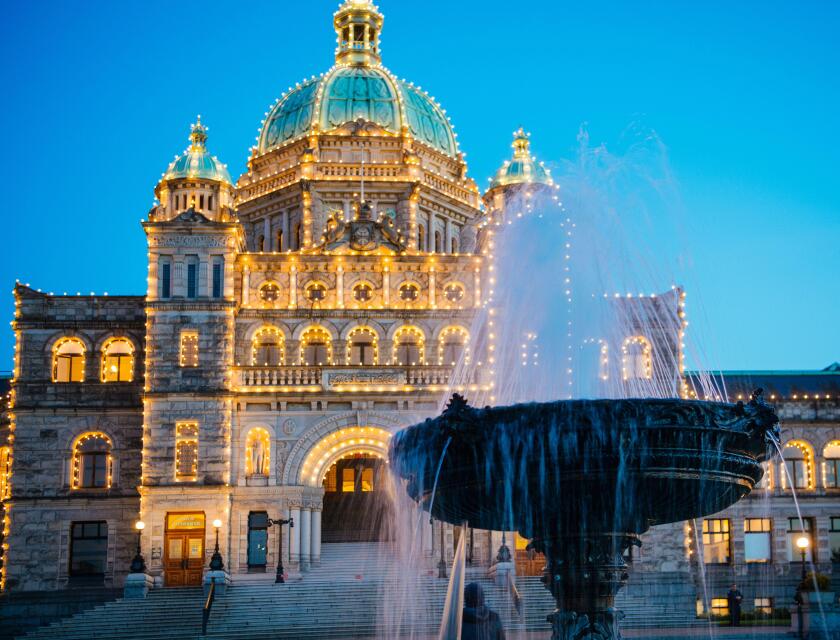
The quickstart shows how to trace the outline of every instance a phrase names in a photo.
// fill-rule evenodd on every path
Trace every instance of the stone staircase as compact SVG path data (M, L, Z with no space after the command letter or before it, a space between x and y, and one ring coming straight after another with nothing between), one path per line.
M402 568L387 544L379 543L324 544L321 565L304 574L302 580L275 586L271 575L230 587L226 595L215 600L208 627L208 638L240 640L373 637L390 638L413 632L413 637L435 636L443 610L447 581L438 579L435 571L420 576ZM200 637L203 597L200 588L153 590L145 600L121 600L109 603L24 635L27 640L54 638L77 640L122 638L132 640L195 639ZM546 614L554 609L553 600L537 577L520 577L517 581L523 604L521 615L515 611L505 590L484 578L484 569L467 569L467 581L480 581L484 587L488 605L499 613L509 631L547 631ZM641 596L620 596L617 606L625 611L624 628L683 627L699 624L690 608L664 599L650 603Z

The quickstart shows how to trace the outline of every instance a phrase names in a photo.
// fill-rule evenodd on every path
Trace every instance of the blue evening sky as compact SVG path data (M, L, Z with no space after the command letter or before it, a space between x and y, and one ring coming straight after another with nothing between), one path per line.
M535 154L550 162L573 156L578 127L586 121L593 143L616 141L628 124L641 121L656 131L667 146L683 205L686 251L690 258L690 311L709 336L707 367L730 369L820 368L840 358L840 196L836 175L840 164L840 3L824 1L585 2L466 0L382 0L384 63L399 76L415 81L439 100L454 121L473 176L482 185L509 152L511 131L521 124L532 132ZM331 21L337 0L178 3L63 0L5 3L0 28L3 98L0 102L6 243L0 270L2 316L13 318L12 286L16 278L48 291L142 294L145 287L145 240L139 224L152 202L154 184L173 156L185 149L188 126L200 112L210 128L210 147L238 176L267 106L292 83L330 67L335 43ZM10 369L13 337L8 327L0 333L0 370Z

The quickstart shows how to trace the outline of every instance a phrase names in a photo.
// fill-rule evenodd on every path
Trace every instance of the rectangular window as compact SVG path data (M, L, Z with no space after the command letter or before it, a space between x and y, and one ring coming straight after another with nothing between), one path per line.
M374 468L367 467L362 470L361 479L361 488L362 492L372 492L374 489Z
M327 473L325 478L323 482L323 486L326 492L337 492L337 469L335 463Z
M759 597L754 599L754 609L756 613L769 616L772 615L773 610L772 599L764 597Z
M212 298L222 298L222 268L223 266L221 262L217 261L213 263L212 270Z
M725 617L729 615L728 602L727 598L712 598L710 605L710 612L713 617Z
M772 530L770 518L747 518L744 522L744 529L745 533L744 538L745 560L748 563L766 563L771 561L771 532Z
M835 489L840 488L840 458L831 458L825 460L823 464L824 472L824 484L826 489Z
M268 526L268 516L266 512L250 512L248 518L248 543L247 556L249 569L265 570L267 562Z
M197 423L193 422L182 422L176 424L175 469L176 480L183 481L195 481L197 477L198 449L199 427Z
M199 363L198 339L199 335L197 331L185 330L180 333L180 367L197 367Z
M189 262L187 265L187 298L197 298L197 279L198 265L194 262Z
M80 354L60 354L55 357L55 382L84 382L84 356Z
M160 296L165 299L171 297L171 264L165 261L161 266L160 276L161 282Z
M342 471L342 492L355 492L355 474L353 468L343 468Z
M829 547L831 556L830 558L832 563L836 564L840 564L840 517L830 517L829 540Z
M729 519L705 519L703 522L703 544L704 562L707 564L729 564L730 560L730 523Z
M801 523L799 517L793 517L788 519L789 523L787 537L788 562L801 562L801 551L796 544L797 539L801 538L803 535L807 537L809 542L805 556L806 562L813 562L813 545L814 541L813 530L813 523L811 518L803 518Z
M70 564L69 573L71 577L92 578L101 578L105 573L107 562L107 552L108 536L107 523L103 520L93 522L74 522L71 526Z

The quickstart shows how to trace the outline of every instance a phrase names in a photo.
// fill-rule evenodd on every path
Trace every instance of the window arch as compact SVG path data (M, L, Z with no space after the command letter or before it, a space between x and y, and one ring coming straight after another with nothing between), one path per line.
M259 296L261 301L267 305L270 305L278 301L280 294L280 289L279 285L273 282L266 282L261 285L259 289Z
M411 304L419 300L420 292L419 286L415 283L406 281L401 284L399 288L399 297L402 302L406 304Z
M651 379L652 375L652 366L651 347L650 343L646 337L640 335L636 336L631 336L625 339L622 345L622 380L643 379Z
M365 326L359 326L350 331L347 338L346 352L346 361L348 365L357 366L368 366L378 364L378 335L372 328Z
M425 336L421 329L415 326L407 325L398 329L395 335L393 347L393 363L406 366L420 365L424 364L425 354Z
M455 306L464 301L465 294L465 288L460 282L451 282L446 285L443 291L445 300L451 305Z
M353 286L352 291L353 298L356 303L363 304L370 303L373 299L374 291L372 285L366 282L359 282Z
M246 457L245 462L246 476L262 476L266 477L270 475L270 468L271 438L269 433L265 428L259 427L255 427L249 431L246 440Z
M306 329L301 337L300 350L300 364L308 366L322 366L331 364L332 360L332 352L331 335L324 327L318 326L313 326Z
M252 366L282 366L285 362L285 337L279 328L271 326L266 326L259 329L254 335L252 340L251 359Z
M319 307L326 300L327 294L327 287L323 283L315 281L307 284L305 290L305 297L315 308Z
M438 340L438 365L455 366L464 358L465 363L469 363L469 351L468 347L469 337L469 332L463 327L453 325L444 329L440 334Z
M783 489L814 489L814 474L813 470L814 458L813 450L810 444L802 440L793 440L786 443L783 449L783 463L784 467L780 476Z
M53 381L59 383L84 382L85 356L86 349L84 344L80 339L72 337L60 338L53 348Z
M110 488L112 484L113 461L112 456L112 442L109 436L102 432L88 432L78 437L73 444L73 468L72 485L73 489L90 488Z
M840 440L835 440L828 443L823 450L823 476L824 488L829 489L835 489L840 488Z
M102 351L101 376L102 382L132 382L134 373L134 347L131 341L123 337L116 337L108 340L104 345Z

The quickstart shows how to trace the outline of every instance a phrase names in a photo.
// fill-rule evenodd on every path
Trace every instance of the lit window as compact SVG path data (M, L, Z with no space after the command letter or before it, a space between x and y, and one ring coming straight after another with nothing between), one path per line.
M74 489L87 488L107 488L111 487L112 461L111 454L112 444L110 438L102 432L92 432L84 434L78 438L74 444L73 453L73 474L72 485Z
M61 383L84 382L85 352L85 346L81 340L74 338L63 338L55 344L53 359L53 381Z
M246 439L246 476L268 476L270 467L270 436L267 430L263 428L257 427L250 431Z
M649 341L644 336L633 336L627 338L622 345L622 375L624 380L639 379L652 379L652 369L651 346Z
M129 382L133 380L134 358L134 349L132 343L128 340L124 338L114 338L107 342L103 348L101 377L103 382Z
M829 539L830 559L833 564L837 564L840 563L840 517L830 517Z
M342 469L342 492L351 493L355 491L355 470L350 467L346 467Z
M802 559L801 550L796 544L797 539L803 536L807 537L809 541L806 551L805 558L806 562L813 562L813 523L811 518L805 518L791 517L788 521L787 543L788 561L792 563L800 563Z
M823 467L824 487L828 489L840 488L840 441L833 441L824 448L823 454L824 460Z
M197 423L193 422L176 423L175 464L175 472L176 480L183 481L195 481L197 478L198 446L199 428Z
M11 447L0 447L0 501L8 498L10 491L9 481L11 470Z
M279 366L285 363L285 342L284 337L281 331L275 327L263 327L256 332L252 341L252 360L251 364L254 366Z
M771 561L771 520L768 518L747 518L744 522L744 528L745 532L744 539L745 561L748 563L767 563Z
M260 287L259 294L260 298L263 302L272 303L278 300L280 292L280 287L274 283L266 283Z
M768 597L758 597L754 599L754 611L759 614L768 616L772 615L773 611L773 606L772 599Z
M407 302L413 302L419 299L419 287L411 283L405 283L400 286L399 291L399 295L401 300Z
M71 529L69 573L71 578L97 578L102 579L106 571L107 563L108 535L107 521L95 521L93 522L72 522Z
M333 464L328 471L323 481L323 485L325 492L337 492L337 465Z
M374 489L374 469L370 467L366 467L362 469L361 480L361 492L372 492Z
M703 546L704 560L705 564L729 564L730 560L730 523L729 519L704 519L703 524Z
M350 332L347 342L347 364L355 366L375 365L378 359L377 348L377 337L375 332L371 329L367 327L357 327Z
M301 364L309 366L319 366L330 365L332 356L331 349L331 337L327 330L322 327L315 326L307 329L303 334L301 338Z
M353 296L356 301L361 302L368 302L372 300L373 294L373 290L371 286L363 283L355 285L353 289Z
M400 328L395 335L394 344L394 360L395 364L411 366L424 364L424 335L419 328L411 326L406 326Z
M782 477L782 484L783 488L789 489L792 482L794 489L813 489L813 456L810 445L802 441L791 441L786 444L783 450L784 467Z
M727 598L712 598L710 605L710 612L713 617L726 617L729 615L728 600Z
M181 332L180 337L180 367L197 367L199 364L199 347L198 340L199 336L197 331L186 330Z
M464 289L461 285L457 284L450 284L445 287L444 291L444 295L447 301L451 303L455 303L459 302L463 300L465 294Z
M468 332L462 327L453 326L445 329L441 333L439 339L439 346L438 363L441 365L456 366L461 360L463 356L468 360L468 354L466 348L468 341Z
M326 297L326 288L323 284L317 283L309 285L306 289L306 298L313 304L322 302Z

